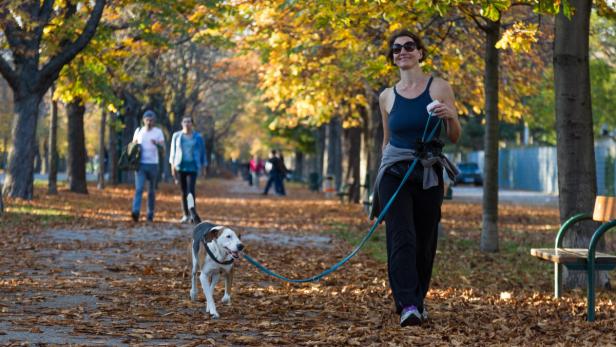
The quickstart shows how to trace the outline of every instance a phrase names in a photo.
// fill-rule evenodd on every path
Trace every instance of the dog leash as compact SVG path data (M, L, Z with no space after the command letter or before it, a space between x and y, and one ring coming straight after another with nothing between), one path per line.
M388 202L382 210L377 219L368 232L350 253L340 261L328 269L318 274L311 277L300 279L292 279L279 274L269 269L251 257L247 254L243 254L243 257L250 263L264 273L271 276L290 283L302 283L315 282L332 273L346 263L359 252L372 235L388 211L390 207L417 164L419 158L416 157L408 169L400 184ZM430 112L422 137L422 142L427 142L433 139L435 132L442 124L442 119L439 118L427 139L424 139L431 119L433 116L433 112Z

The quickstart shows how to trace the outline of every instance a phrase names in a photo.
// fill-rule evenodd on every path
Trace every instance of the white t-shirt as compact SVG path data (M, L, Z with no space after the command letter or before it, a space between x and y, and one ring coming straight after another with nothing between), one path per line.
M136 129L133 139L133 141L137 141L141 146L141 158L140 163L147 164L158 164L159 160L158 155L158 151L156 145L152 141L162 144L164 141L164 137L162 132L158 127L154 127L148 131L146 126Z

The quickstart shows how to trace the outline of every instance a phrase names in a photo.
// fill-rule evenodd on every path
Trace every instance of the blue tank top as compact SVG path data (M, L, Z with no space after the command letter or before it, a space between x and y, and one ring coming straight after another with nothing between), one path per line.
M179 171L184 172L197 172L197 168L196 163L194 157L194 148L196 144L196 140L194 135L188 136L182 133L180 140L182 154L182 158L181 162L179 166Z
M434 77L430 77L425 91L417 97L410 99L402 96L396 91L395 84L393 88L395 96L394 104L389 114L388 121L390 136L389 143L395 147L409 149L415 149L418 141L420 141L429 118L429 114L426 109L427 105L433 101L429 94L429 89ZM438 118L432 117L428 126L428 133L432 130ZM440 137L440 126L434 134L434 138Z

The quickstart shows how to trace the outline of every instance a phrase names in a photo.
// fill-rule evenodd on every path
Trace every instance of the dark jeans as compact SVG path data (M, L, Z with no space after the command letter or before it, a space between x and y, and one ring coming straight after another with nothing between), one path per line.
M286 191L284 185L284 178L285 180L284 174L279 174L277 179L275 187L276 189L276 193L282 195L286 195Z
M155 206L155 195L158 172L158 164L140 164L138 169L135 173L135 191L132 208L132 212L138 215L140 213L142 197L146 179L148 182L149 180L147 206L147 219L153 219Z
M388 270L389 280L398 314L406 306L414 305L422 312L424 300L429 288L437 242L438 226L441 215L441 207L443 199L443 187L442 170L437 170L439 178L439 185L426 190L422 186L422 169L419 164L409 179L402 188L394 201L385 217L388 261ZM379 185L380 206L385 206L400 184L401 179L385 172Z
M282 195L286 195L286 192L284 188L282 173L272 171L269 173L269 177L267 183L265 187L264 194L268 194L270 188L272 184L274 184L276 193Z
M192 194L196 204L195 186L197 177L197 172L184 172L180 171L179 174L180 183L182 194L182 199L181 199L184 216L190 216L190 213L188 209L187 198L188 194Z

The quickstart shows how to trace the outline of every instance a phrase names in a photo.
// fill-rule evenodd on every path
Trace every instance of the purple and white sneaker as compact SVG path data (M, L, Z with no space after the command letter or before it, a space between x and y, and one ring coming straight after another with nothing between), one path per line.
M421 324L422 320L422 315L415 306L406 306L402 311L400 317L400 323L401 327L410 326L408 325L416 326Z

